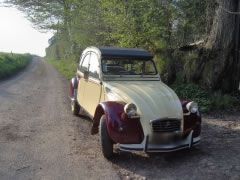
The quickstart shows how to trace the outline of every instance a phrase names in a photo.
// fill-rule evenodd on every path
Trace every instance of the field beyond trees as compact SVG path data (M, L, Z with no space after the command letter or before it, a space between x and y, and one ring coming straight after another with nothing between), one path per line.
M24 68L28 65L32 58L33 57L29 54L22 54L4 53L0 53L0 79L6 78L18 72Z

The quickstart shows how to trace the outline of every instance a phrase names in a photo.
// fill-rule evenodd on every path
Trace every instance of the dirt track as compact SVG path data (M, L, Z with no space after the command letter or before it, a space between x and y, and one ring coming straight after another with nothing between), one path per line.
M0 179L113 179L233 179L240 180L240 114L228 115L223 115L216 117L204 117L203 124L202 143L196 148L190 151L186 150L178 152L165 154L153 154L149 156L142 153L133 154L129 153L119 152L111 163L102 157L99 146L98 136L90 136L90 129L91 123L88 118L72 116L69 105L69 101L67 97L68 83L56 70L42 60L38 59L34 59L31 65L22 73L11 79L0 83Z

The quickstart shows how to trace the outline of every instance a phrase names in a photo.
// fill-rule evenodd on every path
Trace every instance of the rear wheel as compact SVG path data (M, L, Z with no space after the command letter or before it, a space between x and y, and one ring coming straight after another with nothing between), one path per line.
M77 101L77 81L76 76L74 79L73 77L70 83L70 90L71 104L71 108L73 115L78 115L80 111L80 106Z
M100 125L99 129L100 127L99 133L100 131L100 137L102 152L104 157L108 159L111 159L113 156L113 142L110 137L108 133L106 122L105 115L103 115L100 120Z
M76 100L71 100L71 108L73 115L78 115L80 111L80 106L77 102Z

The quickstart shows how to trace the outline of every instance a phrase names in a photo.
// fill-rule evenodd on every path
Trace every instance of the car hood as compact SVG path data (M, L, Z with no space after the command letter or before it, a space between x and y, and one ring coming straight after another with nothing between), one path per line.
M133 103L137 106L138 112L141 117L141 121L144 126L149 126L149 121L161 118L172 118L183 119L183 113L181 104L179 99L173 90L163 83L164 82L158 81L117 81L119 82L113 81L115 82L109 82L105 83L105 87L107 92L111 94L108 100L116 100L123 101L127 103Z

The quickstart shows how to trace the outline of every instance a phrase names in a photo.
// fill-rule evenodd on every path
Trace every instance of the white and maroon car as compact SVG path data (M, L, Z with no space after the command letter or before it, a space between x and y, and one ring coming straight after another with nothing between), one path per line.
M198 144L200 140L201 124L201 117L196 103L189 101L181 101L172 89L162 82L156 68L152 55L147 51L140 49L112 48L103 48L89 47L83 51L77 71L77 76L71 80L71 92L70 90L72 113L78 115L81 109L88 113L93 120L91 134L95 134L100 133L101 144L103 155L107 158L112 157L114 144L118 144L121 150L127 151L164 152L174 151L186 148L190 148L194 145Z

